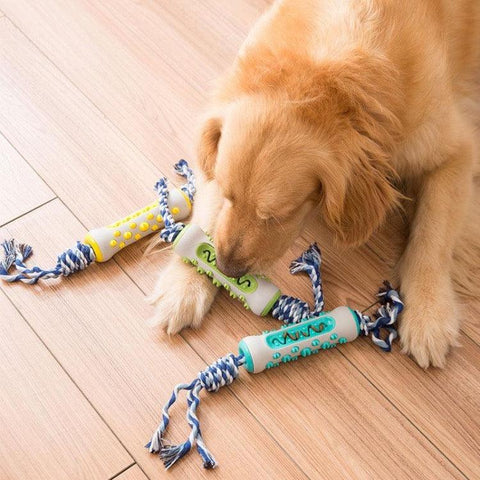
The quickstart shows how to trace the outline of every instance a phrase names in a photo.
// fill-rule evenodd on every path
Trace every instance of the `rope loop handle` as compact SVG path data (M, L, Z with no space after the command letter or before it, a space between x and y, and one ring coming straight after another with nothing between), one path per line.
M314 308L311 310L308 303L296 298L282 294L272 307L271 315L287 324L299 323L309 316L317 315L323 311L324 307L324 302L321 271L321 253L317 244L313 243L302 255L291 263L290 268L290 273L295 274L300 272L304 272L308 274L311 280L314 300Z
M181 222L176 222L172 214L168 205L169 190L168 189L167 179L163 177L155 184L155 190L159 197L159 206L160 214L164 221L164 228L160 231L160 236L166 243L172 243L183 229L185 228L185 224ZM176 172L187 179L187 182L180 188L192 203L196 192L195 181L195 177L193 171L189 166L187 160L181 159L174 167Z
M200 393L203 388L209 392L217 392L221 387L230 385L239 375L239 368L246 361L243 355L237 356L230 353L215 362L199 373L191 383L180 384L175 387L169 400L162 409L162 419L159 426L146 446L151 453L158 453L162 459L167 469L184 456L196 445L197 450L201 457L205 468L212 468L216 467L216 461L207 448L201 434L200 425L196 412L200 402ZM169 409L176 401L181 390L187 391L187 421L191 428L190 434L186 441L177 445L169 445L165 443L164 435L169 423Z
M177 174L178 174L186 178L187 182L180 188L187 196L193 204L194 196L196 192L195 181L195 176L193 170L189 166L188 162L184 159L182 159L176 163L174 167Z
M369 316L357 311L357 315L359 319L361 329L366 337L371 334L372 341L383 350L389 352L393 341L397 338L398 333L394 325L396 323L398 316L404 308L404 304L400 297L399 293L393 288L389 282L384 281L384 286L379 291L377 295L379 297L380 305L376 312L373 321ZM386 331L384 338L380 337L382 329Z

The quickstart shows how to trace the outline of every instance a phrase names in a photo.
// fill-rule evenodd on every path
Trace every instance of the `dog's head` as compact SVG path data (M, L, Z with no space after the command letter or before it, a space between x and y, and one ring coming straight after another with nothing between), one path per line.
M281 95L274 91L249 93L213 112L204 123L200 138L198 155L200 163L207 176L216 180L224 197L223 205L216 221L215 236L218 266L226 275L239 276L248 271L261 272L283 254L299 234L307 216L317 204L326 223L345 244L359 244L364 242L383 221L388 211L398 201L398 194L391 184L393 172L389 164L390 149L393 139L390 131L395 119L375 98L375 104L371 98L353 84L339 85L338 76L331 82L331 72L323 72L317 83L310 78L306 85L294 86L300 90L296 95Z

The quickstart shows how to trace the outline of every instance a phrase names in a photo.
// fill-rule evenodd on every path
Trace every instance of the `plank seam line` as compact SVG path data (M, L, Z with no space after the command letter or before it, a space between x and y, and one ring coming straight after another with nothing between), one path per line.
M147 156L112 120L93 100L89 98L83 90L50 58L13 20L9 17L5 15L5 17L13 26L34 48L42 56L46 59L48 63L52 65L57 72L77 91L78 91L88 104L90 104L97 112L108 124L112 128L120 135L122 139L132 147L141 156L147 161L154 170L159 169L161 175L166 176L165 174L154 161Z
M124 473L131 468L136 465L139 466L135 463L137 462L133 462L133 463L127 466L123 469L108 479L109 480L113 480L115 479ZM149 478L148 476L147 478Z
M0 225L0 228L3 228L27 215L45 206L58 198L57 196L53 196L53 197L46 201L21 214L15 217Z

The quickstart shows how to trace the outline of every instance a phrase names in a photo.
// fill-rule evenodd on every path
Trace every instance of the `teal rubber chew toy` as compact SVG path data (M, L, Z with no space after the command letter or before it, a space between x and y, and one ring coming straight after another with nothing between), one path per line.
M378 294L380 306L373 318L347 307L339 307L330 312L313 313L307 318L299 323L284 326L279 329L265 332L261 335L245 337L239 342L239 355L229 353L211 364L197 375L191 382L181 383L176 386L162 410L160 424L146 446L151 453L158 453L167 470L195 447L202 459L204 468L215 468L217 462L207 447L203 438L197 413L200 402L200 394L203 389L209 392L217 392L221 387L230 385L239 375L242 366L251 373L258 373L270 368L288 363L301 357L307 357L322 350L327 350L356 339L361 334L371 337L374 343L385 351L390 351L392 341L398 336L394 325L404 306L398 292L386 281L383 287ZM181 391L187 392L187 421L191 429L189 436L183 443L173 445L165 441L165 434L170 422L169 410L177 400ZM383 339L381 332L387 332Z
M175 252L181 256L185 261L193 264L199 273L208 275L217 287L223 286L229 292L231 297L240 299L247 309L258 315L264 316L268 314L281 294L280 290L265 277L250 274L237 278L227 277L216 267L216 259L215 248L211 239L198 225L190 224L183 229L176 238L173 244Z
M360 335L360 326L358 315L350 308L342 306L337 308L330 312L325 312L294 325L285 325L280 329L265 332L261 335L249 336L242 339L239 344L239 353L245 357L244 368L251 373L259 373L267 369L296 360L300 357L306 357L317 353L321 350L333 348L340 344L355 340Z

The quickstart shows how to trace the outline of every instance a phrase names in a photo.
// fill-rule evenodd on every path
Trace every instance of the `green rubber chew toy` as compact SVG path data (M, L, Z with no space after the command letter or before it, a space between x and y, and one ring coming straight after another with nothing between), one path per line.
M217 268L215 248L211 239L198 225L190 224L185 227L176 238L174 242L174 251L186 261L194 265L199 273L205 274L211 278L213 283L218 287L222 286L229 292L231 297L239 298L247 309L258 315L264 316L268 314L281 294L280 290L265 277L250 274L237 278L228 277Z

